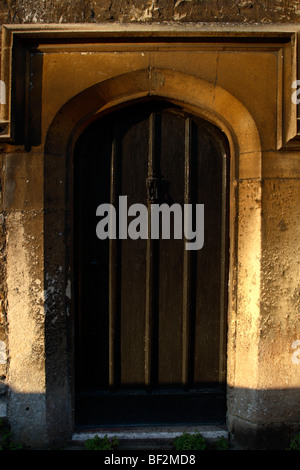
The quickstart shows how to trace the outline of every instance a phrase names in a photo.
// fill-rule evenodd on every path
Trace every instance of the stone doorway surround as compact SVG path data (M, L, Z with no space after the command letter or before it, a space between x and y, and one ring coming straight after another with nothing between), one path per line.
M16 439L30 446L61 445L71 440L74 432L73 399L74 370L73 315L75 296L72 281L72 159L74 146L79 135L94 120L113 109L151 96L164 98L217 125L226 135L230 145L231 160L230 189L230 258L228 296L227 374L227 429L234 439L247 445L264 447L287 436L300 425L299 391L300 385L300 365L298 360L300 291L299 256L300 157L299 108L294 99L297 76L298 26L293 24L277 26L179 25L47 25L11 25L3 26L1 82L1 132L3 197L2 210L6 234L6 361L7 378L6 413Z

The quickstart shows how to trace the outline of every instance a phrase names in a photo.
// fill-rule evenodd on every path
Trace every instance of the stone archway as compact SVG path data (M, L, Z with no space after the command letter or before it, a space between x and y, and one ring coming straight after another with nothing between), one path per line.
M230 261L229 276L228 343L227 384L232 392L228 400L228 416L230 421L231 409L236 402L234 392L235 388L243 387L247 388L244 377L245 367L251 370L255 377L257 366L258 331L245 331L242 324L236 322L238 312L243 311L244 316L259 316L260 278L260 231L261 219L260 208L261 186L261 153L259 133L251 115L243 104L227 91L199 78L179 72L163 69L144 69L115 77L97 84L85 90L68 101L59 111L49 127L45 144L45 201L50 200L53 183L47 176L56 174L56 181L69 180L69 169L72 165L72 157L76 139L86 127L99 117L104 115L108 112L140 99L146 99L152 96L164 98L203 118L219 127L226 135L230 146L231 160L230 189ZM67 275L65 279L65 290L66 296L62 295L56 308L72 310L72 263L66 247L66 252L61 252L60 264ZM61 231L69 234L70 227L68 218L72 210L69 192L62 192L56 202L59 208L67 213L67 218L61 219L59 223ZM70 398L71 390L68 385L64 390L65 398L64 405ZM49 358L48 363L49 375L55 366ZM64 381L66 370L58 370L57 372ZM55 396L58 391L54 388L47 394ZM52 328L49 324L49 337L53 338ZM72 417L70 413L68 420L72 430ZM53 219L49 217L49 225L53 224ZM247 275L250 268L254 276ZM69 326L65 334L70 334ZM54 414L58 420L57 409ZM240 221L236 216L240 212ZM54 242L48 239L50 245Z
M49 127L45 144L45 153L61 154L62 149L66 150L67 146L72 144L72 139L76 138L74 132L78 134L86 126L100 115L113 108L138 99L153 96L165 98L178 104L210 121L226 133L230 143L232 152L239 155L239 166L235 165L234 172L234 177L261 177L261 148L260 139L256 124L246 107L230 93L218 86L194 76L188 75L184 73L166 69L144 69L124 74L104 81L85 90L69 100L57 114Z

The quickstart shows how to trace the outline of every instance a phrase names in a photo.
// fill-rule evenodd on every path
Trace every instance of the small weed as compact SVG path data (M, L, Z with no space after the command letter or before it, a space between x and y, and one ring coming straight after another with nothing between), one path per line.
M182 435L175 438L173 444L176 450L203 450L207 449L207 444L205 438L198 432L191 434L184 432Z
M229 445L228 440L223 437L221 437L217 439L214 446L215 450L229 450Z
M291 440L289 450L300 450L300 432L299 432L293 436Z
M12 439L12 434L9 427L7 423L5 423L1 418L0 420L0 450L20 450L22 449L22 445L13 442Z
M106 434L103 438L101 438L97 435L92 438L88 439L84 442L84 446L86 450L112 450L116 449L119 443L117 438L115 436L111 438L108 438Z

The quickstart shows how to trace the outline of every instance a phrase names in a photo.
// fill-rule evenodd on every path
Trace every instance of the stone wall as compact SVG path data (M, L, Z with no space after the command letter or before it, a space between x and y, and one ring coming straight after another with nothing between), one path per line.
M208 22L271 23L296 22L300 19L300 0L241 0L148 0L136 0L132 1L126 0L10 0L2 1L0 7L0 23L64 23L68 22L87 23L108 21L123 22Z
M0 417L6 415L6 385L5 385L7 370L6 331L7 327L6 310L6 269L6 242L5 219L2 208L2 197L3 179L2 166L2 154L0 157Z

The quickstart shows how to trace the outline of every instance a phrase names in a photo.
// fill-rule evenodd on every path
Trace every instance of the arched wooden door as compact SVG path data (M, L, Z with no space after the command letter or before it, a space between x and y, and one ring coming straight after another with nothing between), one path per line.
M74 161L74 261L76 284L76 329L75 333L76 397L76 424L81 425L219 423L225 420L226 305L228 244L227 207L228 152L226 140L221 132L212 125L167 102L151 100L126 107L99 119L84 132L77 143ZM99 240L95 233L100 219L96 214L97 207L104 203L112 204L118 215L120 196L127 196L127 207L139 203L150 209L152 204L180 204L204 205L204 246L197 250L187 250L184 237L174 238L172 229L169 238L120 238L117 216L117 238ZM128 216L127 223L135 219Z

